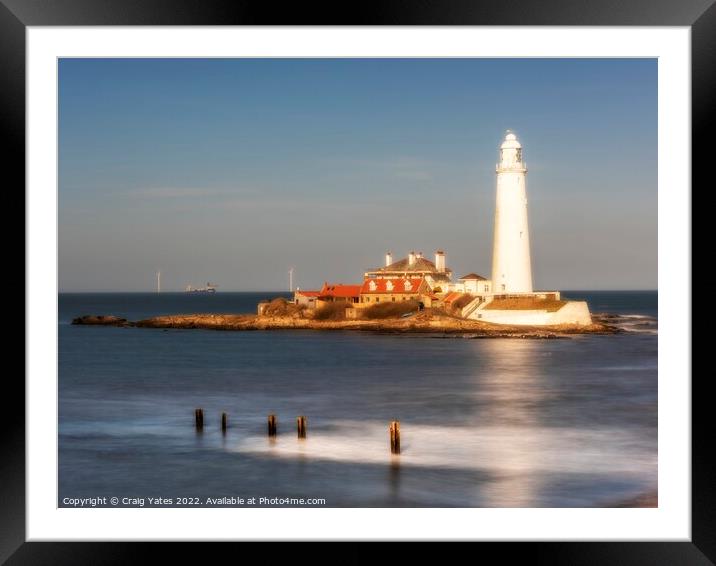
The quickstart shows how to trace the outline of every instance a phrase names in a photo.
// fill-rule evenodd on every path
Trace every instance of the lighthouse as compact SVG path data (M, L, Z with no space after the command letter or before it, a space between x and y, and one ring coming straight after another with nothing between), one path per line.
M522 157L522 147L515 134L508 130L504 141L500 147L499 162L496 168L496 202L494 230L492 277L493 292L497 294L508 293L533 293L531 268L526 189L526 177L527 169Z

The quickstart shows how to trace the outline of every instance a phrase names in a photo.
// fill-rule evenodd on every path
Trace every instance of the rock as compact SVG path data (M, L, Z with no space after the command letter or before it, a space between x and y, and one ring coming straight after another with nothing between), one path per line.
M291 310L284 315L214 314L192 314L159 316L134 322L115 316L85 316L74 319L73 324L153 328L233 330L243 331L250 330L308 329L315 330L350 330L371 331L383 333L414 333L469 334L475 337L499 337L552 339L566 337L577 334L611 334L619 331L613 326L602 324L594 324L587 326L562 325L550 327L537 327L493 325L478 321L461 319L427 311L419 313L407 319L398 317L375 320L346 319L342 320L317 320L304 317L296 311Z
M130 324L127 319L111 315L86 315L72 319L72 325L91 325L114 326L126 326Z

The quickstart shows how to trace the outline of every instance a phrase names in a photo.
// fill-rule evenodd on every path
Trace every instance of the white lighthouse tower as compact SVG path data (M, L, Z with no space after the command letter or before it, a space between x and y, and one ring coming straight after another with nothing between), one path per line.
M500 160L496 168L496 201L492 277L493 292L497 294L508 293L533 293L531 266L526 193L526 177L527 169L522 158L522 147L515 134L508 130L505 139L500 148Z

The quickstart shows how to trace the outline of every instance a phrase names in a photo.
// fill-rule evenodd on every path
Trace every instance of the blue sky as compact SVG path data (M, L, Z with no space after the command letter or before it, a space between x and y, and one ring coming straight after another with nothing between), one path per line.
M522 141L527 168L533 270L536 287L563 289L655 289L657 284L657 64L653 59L62 59L59 64L59 271L60 291L152 291L157 268L168 291L215 280L223 290L284 290L289 266L295 268L295 283L307 289L325 281L360 282L364 268L379 265L387 248L398 258L413 248L431 258L436 247L446 249L448 265L459 275L472 271L490 276L497 150L506 129L514 130Z

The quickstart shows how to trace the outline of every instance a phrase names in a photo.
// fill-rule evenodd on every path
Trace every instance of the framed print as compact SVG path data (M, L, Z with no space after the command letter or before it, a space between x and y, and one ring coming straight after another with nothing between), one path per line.
M714 7L707 2L655 6L633 1L610 11L574 4L522 8L427 4L408 8L388 3L353 22L333 21L328 13L264 14L262 7L179 4L163 7L5 1L0 8L4 60L3 121L11 147L8 164L27 189L25 416L9 417L3 473L3 558L13 562L126 562L141 541L497 541L509 557L525 551L548 563L707 563L714 556L713 471L704 460L712 431L699 381L691 379L691 173L706 169L708 110L714 94Z

